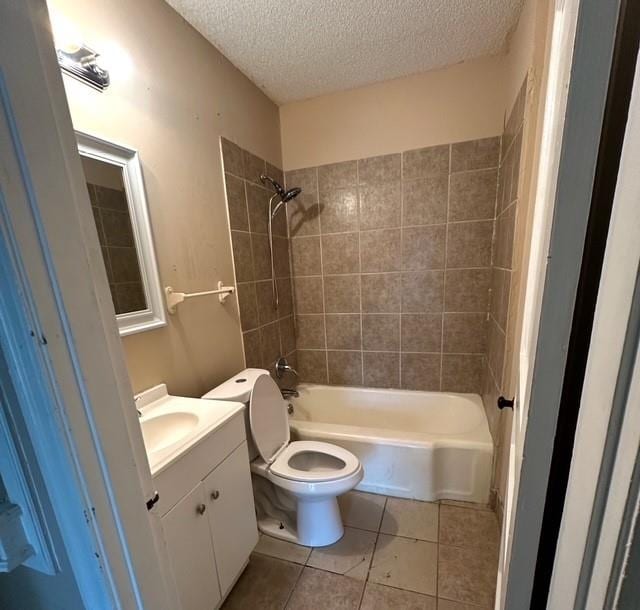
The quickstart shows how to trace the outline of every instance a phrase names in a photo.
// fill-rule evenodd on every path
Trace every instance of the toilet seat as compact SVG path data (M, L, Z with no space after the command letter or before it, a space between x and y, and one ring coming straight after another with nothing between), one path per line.
M357 457L350 452L340 447L327 443L315 441L295 441L290 443L280 452L269 467L272 474L292 481L309 482L335 481L353 475L360 467L360 463Z

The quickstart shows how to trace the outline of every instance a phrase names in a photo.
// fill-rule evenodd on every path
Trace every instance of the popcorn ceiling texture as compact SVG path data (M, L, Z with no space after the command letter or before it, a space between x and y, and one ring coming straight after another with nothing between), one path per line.
M465 0L279 0L166 0L172 6L275 102L281 104L439 68L460 62L500 52L510 29L515 26L523 0L484 0L480 2Z

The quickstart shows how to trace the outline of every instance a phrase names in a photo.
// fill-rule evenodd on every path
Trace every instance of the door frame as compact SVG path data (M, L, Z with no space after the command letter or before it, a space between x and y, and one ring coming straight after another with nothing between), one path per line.
M99 572L73 573L81 588L89 592L103 587L110 591L112 607L169 609L156 540L146 505L152 483L105 272L61 76L57 62L45 0L7 0L0 9L0 76L4 94L0 108L11 125L13 151L20 163L20 172L3 177L20 183L27 194L28 205L19 205L17 201L6 201L7 218L26 288L25 302L30 302L42 336L42 347L57 395L51 395L65 427L65 450L72 458L72 467L58 470L58 475L82 481L84 519L74 526L83 531L89 523L99 550L98 561L106 568ZM72 552L71 565L86 563L89 559Z
M567 426L564 416L569 410L565 380L565 370L579 354L570 344L576 328L576 315L583 298L581 276L585 271L583 261L591 218L592 200L615 44L620 2L600 2L596 0L580 0L578 9L564 122L550 236L544 270L544 284L536 345L520 482L517 496L511 558L506 587L505 608L545 608L557 535L552 517L559 519L565 501L561 475L556 470L558 449L570 442L569 451L575 427ZM592 267L591 271L599 277L599 269Z

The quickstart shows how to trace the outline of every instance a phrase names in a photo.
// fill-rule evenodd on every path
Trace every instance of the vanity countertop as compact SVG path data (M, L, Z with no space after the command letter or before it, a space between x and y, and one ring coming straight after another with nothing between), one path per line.
M215 400L208 400L174 396L169 395L165 385L161 384L136 396L136 406L141 414L140 422L151 473L155 477L207 437L243 411L244 407L243 403Z

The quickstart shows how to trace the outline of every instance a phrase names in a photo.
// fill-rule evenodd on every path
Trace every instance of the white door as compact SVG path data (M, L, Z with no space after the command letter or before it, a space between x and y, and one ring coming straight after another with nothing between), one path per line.
M174 577L182 610L211 610L217 606L221 598L214 554L211 540L207 515L209 508L205 498L203 484L200 483L161 519Z
M534 211L529 262L525 280L526 291L519 353L513 355L516 361L511 368L517 376L512 382L515 391L510 440L506 496L505 500L495 608L501 610L505 609L505 599L515 520L516 502L518 495L528 417L528 412L533 370L550 240L567 96L572 61L579 0L569 0L565 2L556 2L551 46L539 161L535 188Z
M247 445L245 441L229 455L203 482L206 500L209 504L208 511L210 527L217 564L220 586L223 596L227 593L239 575L250 554L257 543L258 537L249 464Z
M0 137L0 206L7 239L16 262L21 289L15 293L29 315L44 360L52 411L33 409L34 424L25 435L40 440L35 446L45 453L50 448L48 461L55 464L56 452L64 453L71 465L43 478L64 547L68 550L70 566L86 607L149 608L163 610L168 604L145 503L152 486L101 255L51 33L45 0L8 0L0 3L0 124L4 137ZM107 588L112 605L93 603L95 589ZM95 547L90 554L77 543L87 529ZM54 415L63 440L45 432ZM81 500L65 494L59 480L77 488ZM91 571L92 562L100 562L100 583Z

